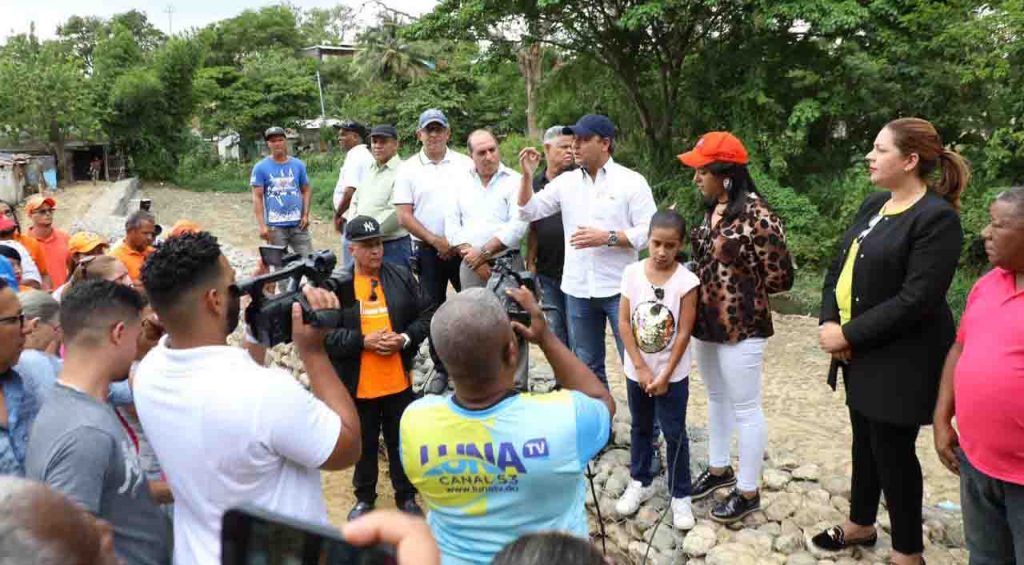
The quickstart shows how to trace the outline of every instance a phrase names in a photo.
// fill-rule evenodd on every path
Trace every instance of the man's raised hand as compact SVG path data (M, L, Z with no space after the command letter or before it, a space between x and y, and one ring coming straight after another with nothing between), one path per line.
M540 163L542 157L539 151L532 147L526 147L519 152L519 160L522 173L525 176L532 177Z

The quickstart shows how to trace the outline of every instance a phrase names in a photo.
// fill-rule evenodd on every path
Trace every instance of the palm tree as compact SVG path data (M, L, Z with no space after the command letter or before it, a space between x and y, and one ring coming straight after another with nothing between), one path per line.
M384 20L381 25L365 32L360 38L362 48L354 57L358 77L363 79L387 81L400 80L413 81L426 75L434 66L421 47L414 42L409 42L400 36L400 24L393 20Z

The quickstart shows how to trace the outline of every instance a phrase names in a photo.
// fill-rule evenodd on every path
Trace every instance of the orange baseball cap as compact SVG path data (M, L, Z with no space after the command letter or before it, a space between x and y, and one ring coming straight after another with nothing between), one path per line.
M685 165L694 168L699 168L715 162L735 163L745 165L749 160L748 152L740 140L731 133L722 131L714 131L705 134L697 143L693 150L678 155L678 159Z
M25 206L26 213L30 214L34 213L35 210L44 205L48 205L52 209L56 209L57 203L53 197L45 197L37 194L29 198L26 203Z
M201 231L201 227L196 223L190 220L184 219L179 219L172 227L168 236L171 237L182 235L186 233L197 233Z
M92 232L77 232L69 238L68 246L71 253L89 253L99 246L109 247L109 243L101 236Z

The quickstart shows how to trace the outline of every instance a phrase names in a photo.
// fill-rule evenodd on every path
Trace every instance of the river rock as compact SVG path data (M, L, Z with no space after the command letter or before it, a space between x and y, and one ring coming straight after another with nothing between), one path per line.
M756 529L767 534L773 537L777 536L781 534L781 524L774 522L767 522Z
M766 488L773 490L781 490L791 481L792 477L790 473L786 471L772 468L764 469L763 476L763 481Z
M815 489L807 492L806 495L810 500L816 503L823 505L830 505L830 500L831 496L828 492L823 489Z
M738 543L725 543L727 544L718 545L711 549L706 556L705 561L707 565L757 565L758 557L754 548L750 546Z
M841 496L848 499L850 495L850 479L844 476L835 475L831 475L820 479L819 485L831 495L836 496Z
M819 560L810 553L806 551L801 551L789 555L786 560L785 565L817 565Z
M618 446L629 446L631 442L630 438L631 430L630 425L624 424L613 424L613 443Z
M733 542L744 544L752 547L760 554L765 554L771 552L773 543L772 536L754 529L748 529L738 531L734 538Z
M804 538L802 533L787 533L780 535L773 540L773 548L774 550L785 555L790 555L804 549Z
M793 521L799 526L803 528L810 528L821 522L832 524L838 523L843 521L845 517L835 509L829 505L825 505L808 501L793 514Z
M799 480L814 481L819 478L820 470L818 464L808 464L795 468L792 473L793 478Z
M830 505L838 511L845 515L849 515L850 504L849 500L841 496L836 495L831 497L830 501Z
M689 556L698 557L706 555L717 543L717 538L715 530L711 526L704 524L698 524L686 534L683 541L682 546L683 553Z
M763 510L768 519L772 521L781 521L792 515L799 509L802 504L801 496L791 493L783 493L775 497L773 501Z
M609 497L616 498L622 495L631 480L628 469L620 468L613 470L604 486L604 491Z

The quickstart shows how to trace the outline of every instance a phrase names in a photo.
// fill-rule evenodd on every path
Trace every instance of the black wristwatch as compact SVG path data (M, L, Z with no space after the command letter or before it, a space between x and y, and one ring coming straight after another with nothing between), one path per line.
M609 236L607 242L607 247L614 247L618 245L619 240L618 235L616 231L610 231Z

